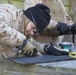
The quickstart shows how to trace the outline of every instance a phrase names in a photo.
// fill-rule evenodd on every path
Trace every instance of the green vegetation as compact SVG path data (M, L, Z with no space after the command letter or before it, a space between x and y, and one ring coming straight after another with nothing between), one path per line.
M1 4L7 3L15 5L17 8L23 8L23 1L25 0L0 0L0 4Z

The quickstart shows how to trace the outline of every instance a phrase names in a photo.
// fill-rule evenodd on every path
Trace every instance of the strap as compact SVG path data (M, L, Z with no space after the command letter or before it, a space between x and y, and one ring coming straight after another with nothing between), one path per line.
M24 48L24 47L27 43L27 39L26 39L22 42L24 43L20 46L15 47L19 49L17 50L20 50Z
M27 43L27 39L26 39L22 42L24 43L20 46L15 47L18 49L16 55L17 57L19 53L21 53L24 47Z
M72 37L72 41L75 46L75 35L73 33Z

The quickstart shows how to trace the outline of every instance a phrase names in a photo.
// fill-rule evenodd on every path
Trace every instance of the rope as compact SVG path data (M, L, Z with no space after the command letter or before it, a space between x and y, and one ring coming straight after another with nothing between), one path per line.
M76 52L70 52L69 55L70 57L75 58L76 58Z

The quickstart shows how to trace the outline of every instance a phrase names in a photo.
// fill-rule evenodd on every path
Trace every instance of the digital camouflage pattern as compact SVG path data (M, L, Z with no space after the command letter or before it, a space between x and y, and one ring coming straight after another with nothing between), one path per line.
M22 44L24 40L25 38L26 40L26 36L24 34L25 29L27 22L27 20L25 16L24 18L23 11L22 9L18 9L14 6L9 4L0 4L0 57L1 59L15 56L16 52L16 48L15 47ZM25 0L24 3L24 10L26 10L26 9L39 3L42 3L50 7L51 11L51 13L50 13L53 20L50 20L50 22L47 29L52 30L51 29L55 27L56 27L57 22L54 21L58 21L67 23L72 22L70 18L70 22L69 20L69 16L68 15L66 20L66 16L65 9L61 1L59 0ZM32 39L29 39L26 49L26 50L30 49L30 50L36 47L39 52L44 52L43 49L44 51L44 47L46 43L39 43L36 41ZM47 32L47 31L46 29L46 34L45 33L45 32L40 35L39 34L40 40L42 37L44 41L46 39L44 39L45 37L46 36L44 35L49 36L49 38L50 42L54 44L55 45L57 45L58 40L58 36L57 34L58 32L53 33L54 35L51 34L51 33L55 31L50 31L50 34L50 35Z
M22 44L24 40L25 38L26 40L26 35L25 37L23 33L24 29L24 24L23 20L24 22L23 17L23 10L20 10L15 7L15 6L8 4L0 4L0 57L1 59L10 57L15 56L16 52L15 53L16 49L16 46L18 46ZM33 45L32 45L28 42L26 49L26 51L28 47L29 49L34 48Z

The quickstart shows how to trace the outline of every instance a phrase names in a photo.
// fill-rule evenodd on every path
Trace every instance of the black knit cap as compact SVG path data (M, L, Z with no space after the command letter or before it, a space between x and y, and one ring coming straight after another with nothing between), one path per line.
M48 14L50 13L50 9L46 6L42 4L37 4L36 6L28 8L28 9L24 11L24 13L36 26L38 30L38 33L41 33L48 25L50 21L51 16Z

